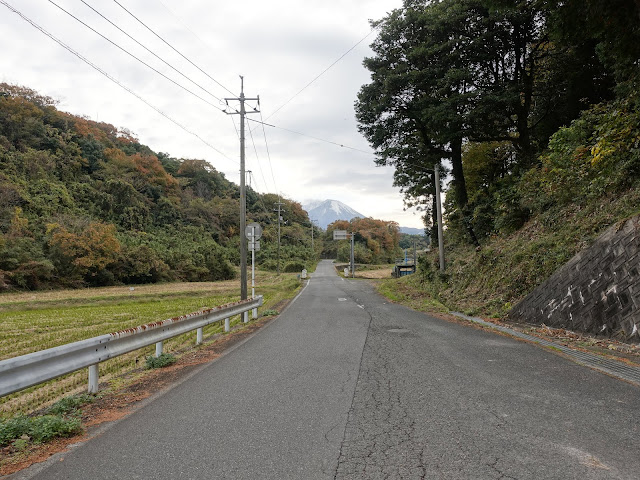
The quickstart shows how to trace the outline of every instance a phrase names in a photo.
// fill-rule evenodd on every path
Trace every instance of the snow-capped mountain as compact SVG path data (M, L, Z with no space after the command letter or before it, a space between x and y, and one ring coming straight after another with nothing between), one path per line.
M316 224L321 228L326 230L327 226L337 220L350 220L356 217L365 218L365 216L340 201L328 199L323 201L307 201L303 207L309 213L309 218L317 220Z
M425 231L424 228L403 227L399 227L400 233L401 233L413 235L425 235Z

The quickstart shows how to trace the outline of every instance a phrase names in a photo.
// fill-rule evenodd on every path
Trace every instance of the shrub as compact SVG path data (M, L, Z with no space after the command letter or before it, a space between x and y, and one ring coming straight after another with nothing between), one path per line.
M79 395L74 395L66 397L60 400L47 409L47 413L54 415L75 414L78 412L78 408L86 404L94 402L94 397L89 394L81 394Z
M58 415L44 415L46 416L35 417L31 423L31 427L27 433L35 443L42 443L57 437L66 437L71 436L82 431L81 419L74 417L69 418Z
M297 261L292 261L294 262L289 262L284 266L283 271L286 272L290 273L297 272L301 272L305 267L304 263Z
M65 417L61 415L45 415L43 416L33 417L19 416L6 420L0 421L0 446L6 446L26 435L29 439L35 443L42 443L57 437L66 437L82 432L82 427L80 419L76 417Z
M146 369L162 368L171 365L177 361L176 357L174 355L166 353L162 353L159 357L151 356L146 357Z
M432 281L434 278L434 270L428 257L424 255L418 257L418 273L423 281Z

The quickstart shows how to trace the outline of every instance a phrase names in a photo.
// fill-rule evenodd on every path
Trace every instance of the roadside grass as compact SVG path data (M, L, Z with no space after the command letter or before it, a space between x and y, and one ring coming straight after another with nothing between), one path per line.
M239 281L235 281L129 286L47 292L8 293L0 295L0 360L22 355L76 341L182 315L239 300ZM23 414L49 406L66 395L83 393L86 389L87 373L84 369L59 378L0 398L0 418ZM106 381L112 389L128 381L123 376L134 378L144 366L146 358L156 353L153 345L101 363L99 369L101 388ZM284 300L294 296L300 285L296 275L256 271L256 294L264 295L264 306L259 310L268 310ZM195 346L196 336L195 331L164 342L164 351L179 356ZM204 344L211 343L224 329L223 321L204 327ZM239 315L231 319L232 328L242 323Z
M95 400L95 395L80 394L65 397L43 411L28 416L23 414L0 420L0 449L12 457L18 457L28 454L30 448L60 437L71 437L84 431L81 419L81 407Z
M355 278L376 279L385 279L391 277L395 264L384 264L380 265L366 264L357 264L355 270ZM344 276L344 268L349 268L349 263L335 263L334 267L339 276Z
M456 311L488 318L505 319L510 310L537 286L544 282L552 273L589 245L609 227L640 212L640 188L633 188L618 195L608 197L596 202L583 205L573 204L562 207L553 207L535 216L520 229L512 233L499 235L484 239L479 249L470 245L445 243L446 271L443 275L438 270L438 252L435 248L419 261L417 274L393 280L385 288L390 295L414 297L420 296Z
M450 310L437 299L427 294L420 289L416 288L414 283L417 279L417 274L402 277L399 279L391 278L383 280L376 284L376 288L379 293L393 302L409 307L417 311L430 312L448 313Z

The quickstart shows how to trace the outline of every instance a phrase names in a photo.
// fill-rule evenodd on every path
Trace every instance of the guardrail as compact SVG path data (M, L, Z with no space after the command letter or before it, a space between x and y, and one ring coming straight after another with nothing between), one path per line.
M197 330L197 344L202 343L202 327L225 319L225 331L229 331L229 318L238 315L243 315L244 322L248 322L248 312L253 309L256 319L256 309L263 304L263 296L258 296L254 298L220 306L187 315L111 333L0 361L0 397L87 367L89 368L88 392L95 394L98 390L98 364L112 358L154 344L156 345L156 357L162 353L162 342L179 335Z

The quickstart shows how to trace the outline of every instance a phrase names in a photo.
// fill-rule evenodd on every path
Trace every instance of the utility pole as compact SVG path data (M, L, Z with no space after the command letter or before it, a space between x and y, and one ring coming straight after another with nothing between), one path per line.
M350 262L351 274L352 278L355 278L355 263L354 258L355 260L354 251L354 242L355 232L351 232L351 245L350 258Z
M317 220L315 219L310 219L311 225L311 240L312 252L314 252L314 257L315 255L314 242L314 222Z
M439 255L440 271L443 272L445 271L445 262L444 249L443 236L442 213L441 198L440 185L439 166L435 164L434 169L434 176L436 195L436 205L437 213L438 233Z
M245 106L246 101L259 101L259 97L253 98L246 98L244 94L244 81L243 76L240 76L241 82L241 92L239 98L224 98L228 106L228 101L239 101L240 105L240 111L227 112L223 111L228 114L240 114L240 219L240 256L241 284L241 300L247 299L247 242L245 238L246 222L246 195L245 150L245 117L247 113ZM258 113L259 111L256 107L251 113Z
M277 258L277 274L280 275L280 256L281 224L282 218L280 213L285 211L280 208L285 204L279 201L275 205L277 206L277 210L275 208L274 211L277 211L278 218L278 235Z

